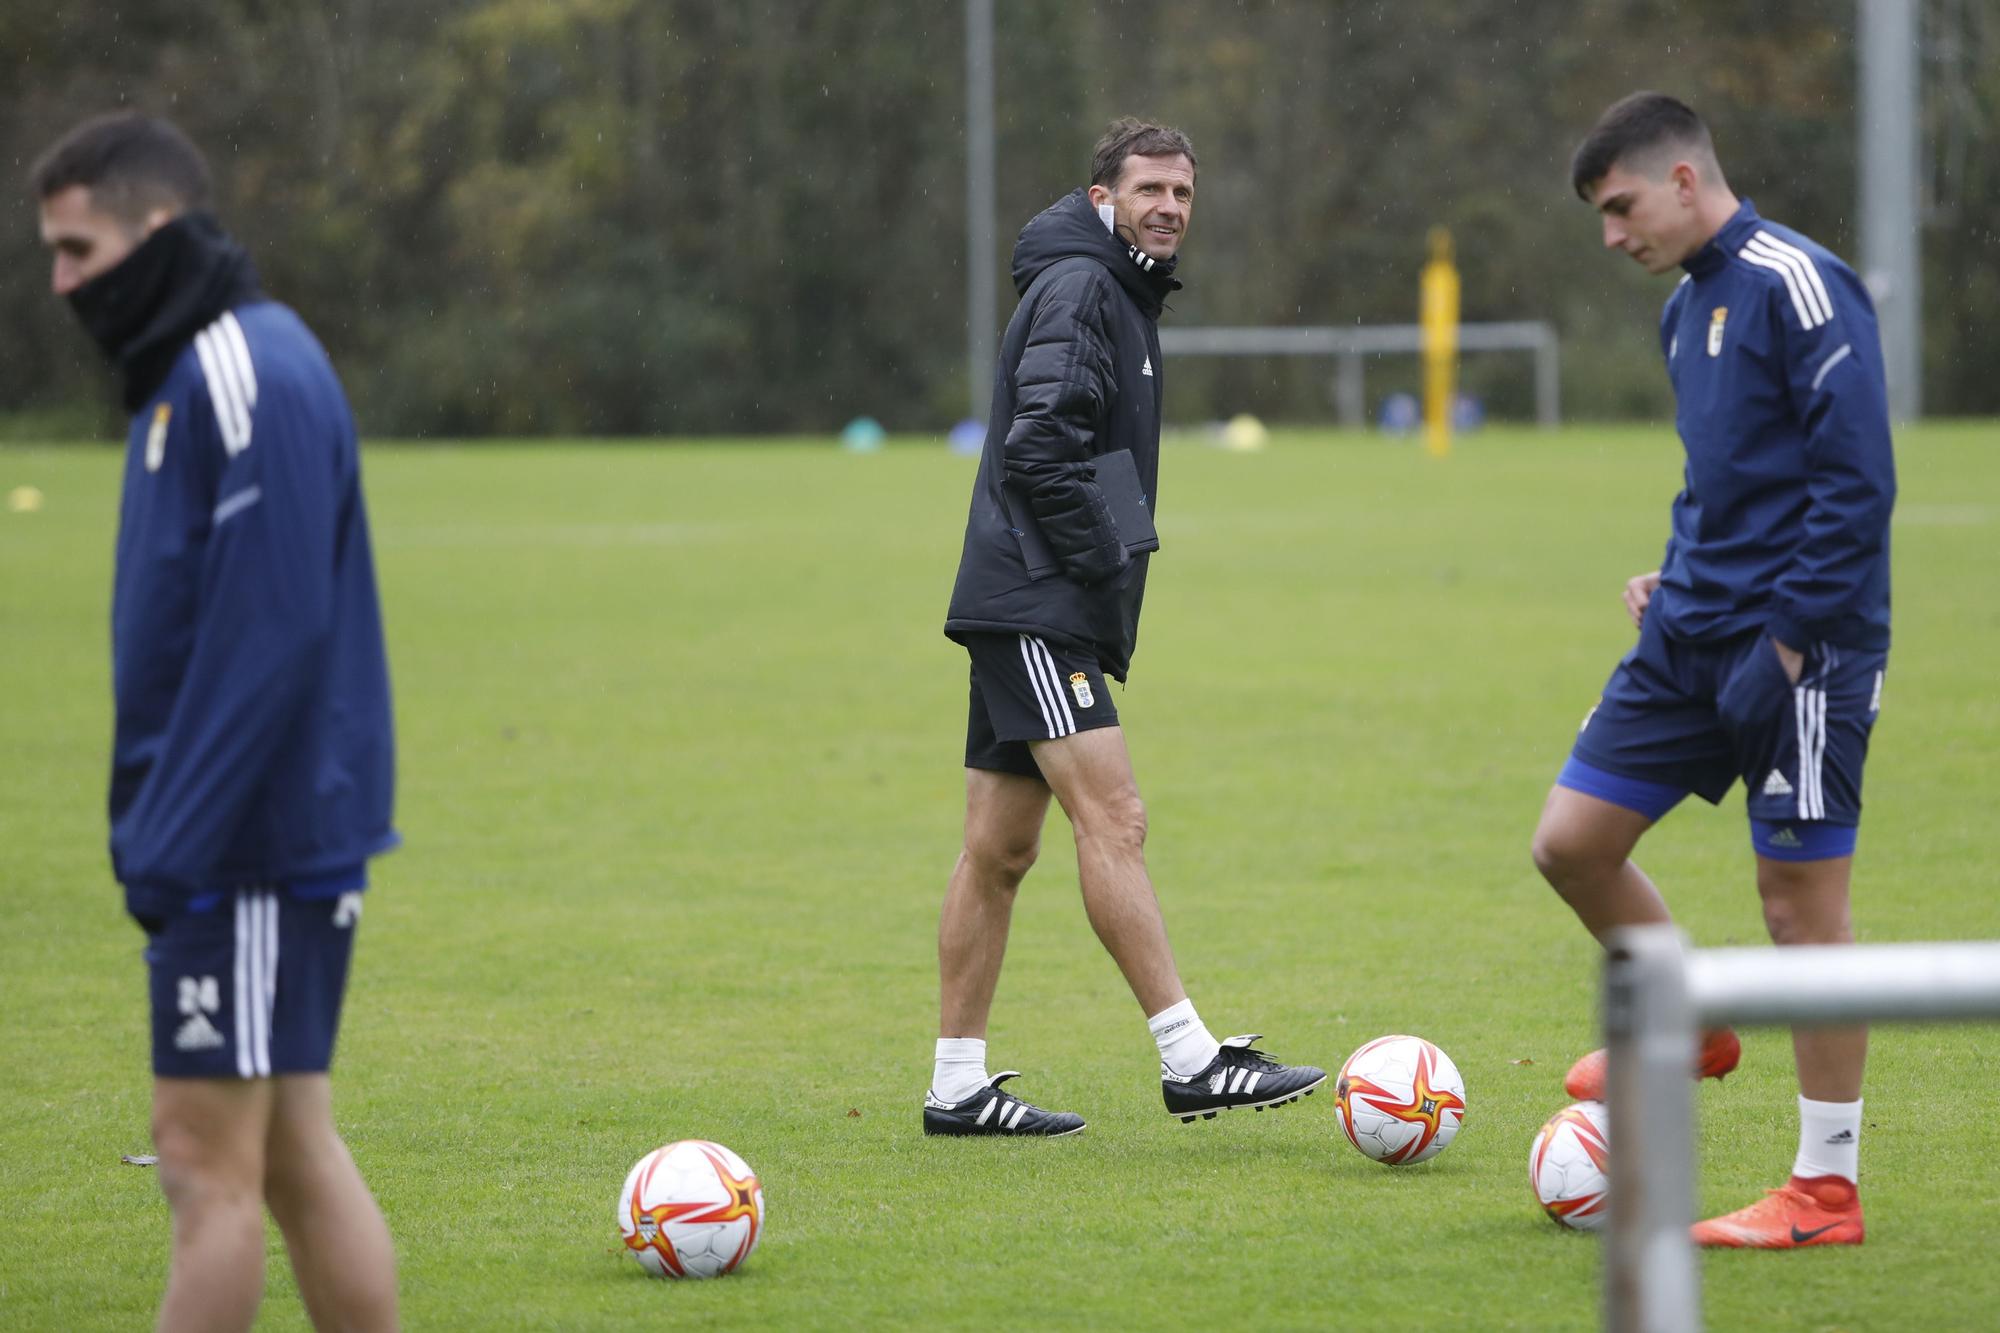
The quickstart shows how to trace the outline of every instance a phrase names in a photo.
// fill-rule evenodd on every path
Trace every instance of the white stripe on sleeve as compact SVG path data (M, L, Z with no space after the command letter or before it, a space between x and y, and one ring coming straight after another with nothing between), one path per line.
M262 500L261 487L254 484L228 496L216 506L211 519L212 526L218 526L232 517Z
M1834 313L1828 296L1809 254L1767 233L1759 233L1749 244L1768 257L1783 263L1796 275L1807 304L1817 315L1820 323L1830 320Z
M1776 253L1792 258L1800 269L1803 282L1823 313L1826 320L1831 320L1835 313L1832 301L1812 258L1806 251L1767 232L1760 232L1758 237Z
M1780 273L1787 285L1803 326L1809 330L1829 321L1833 314L1830 300L1809 255L1780 241L1768 233L1760 232L1747 243L1740 253L1747 261Z
M228 346L226 337L218 328L212 326L206 333L212 351L237 412L240 429L238 444L230 450L232 456L248 446L252 431L250 388L245 382L243 368L238 364L234 351Z
M1747 247L1740 254L1749 263L1778 273L1785 283L1801 325L1808 329L1817 327L1816 311L1809 306L1796 274L1789 266L1777 259Z
M1853 349L1851 343L1844 343L1823 362L1811 383L1811 389L1816 392L1831 370L1842 361L1852 354Z
M254 366L242 328L234 313L230 311L223 314L217 322L223 336L222 341L226 350L231 353L244 393L246 405L254 409L258 395Z
M195 336L195 345L226 452L233 457L247 446L249 433L248 414L236 395L234 385L224 372L221 357L210 331L204 330Z

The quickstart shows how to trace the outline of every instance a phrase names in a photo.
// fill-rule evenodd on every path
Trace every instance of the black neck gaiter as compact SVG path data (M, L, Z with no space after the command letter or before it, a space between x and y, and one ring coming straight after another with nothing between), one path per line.
M188 213L158 228L119 264L68 294L69 302L88 333L124 376L123 402L127 411L137 411L163 382L180 353L193 336L227 310L260 296L258 279L249 256L208 213Z

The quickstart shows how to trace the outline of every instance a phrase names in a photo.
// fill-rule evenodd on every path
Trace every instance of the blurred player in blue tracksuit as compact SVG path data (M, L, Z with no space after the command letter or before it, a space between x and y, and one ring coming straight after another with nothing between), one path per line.
M112 613L116 719L110 798L112 862L130 911L148 934L154 1086L153 1133L173 1222L173 1257L160 1328L248 1329L262 1296L265 1204L284 1233L304 1303L317 1326L383 1330L397 1324L393 1247L383 1219L332 1122L328 1073L369 858L392 847L393 746L388 678L352 417L327 357L296 314L262 295L248 257L207 211L210 173L199 151L167 121L124 112L86 121L49 150L32 172L43 241L53 253L52 283L121 372L131 418Z
M1895 484L1882 355L1870 295L1849 267L1808 237L1762 218L1725 183L1708 130L1689 107L1661 93L1637 93L1610 107L1574 154L1573 187L1601 213L1603 241L1656 274L1685 270L1663 314L1660 339L1688 463L1661 569L1629 580L1623 600L1640 633L1585 721L1543 812L1533 845L1537 866L1592 932L1671 919L1659 893L1629 855L1647 829L1690 792L1714 803L1742 778L1766 926L1777 945L1850 943L1849 890L1868 737L1880 706L1889 636L1889 531ZM1802 1132L1790 1182L1756 1205L1698 1224L1694 1239L1705 1245L1777 1248L1862 1242L1863 1224L1856 1183L1866 1028L1822 1027L1795 1030ZM1740 1042L1722 1028L1705 1034L1698 1073L1718 1078L1737 1067ZM1602 1098L1606 1062L1602 1050L1580 1059L1564 1082L1573 1097Z

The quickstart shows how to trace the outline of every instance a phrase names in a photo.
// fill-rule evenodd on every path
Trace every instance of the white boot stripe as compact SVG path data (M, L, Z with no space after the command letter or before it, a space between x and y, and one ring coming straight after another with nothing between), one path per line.
M1262 1076L1262 1071L1258 1071L1251 1074L1245 1084L1243 1090L1246 1095L1253 1093L1257 1084Z
M1000 1105L1001 1099L997 1096L989 1100L976 1119L975 1124L979 1126L984 1126L995 1110Z

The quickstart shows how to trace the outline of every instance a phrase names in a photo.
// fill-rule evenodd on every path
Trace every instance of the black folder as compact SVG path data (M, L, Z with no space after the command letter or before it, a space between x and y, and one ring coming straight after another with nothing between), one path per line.
M1102 492L1128 554L1156 551L1160 544L1147 499L1138 476L1131 450L1119 450L1094 458L1095 481ZM1025 488L1010 482L1003 489L1009 527L1019 542L1030 580L1038 581L1060 571L1060 562L1049 547L1035 519Z

